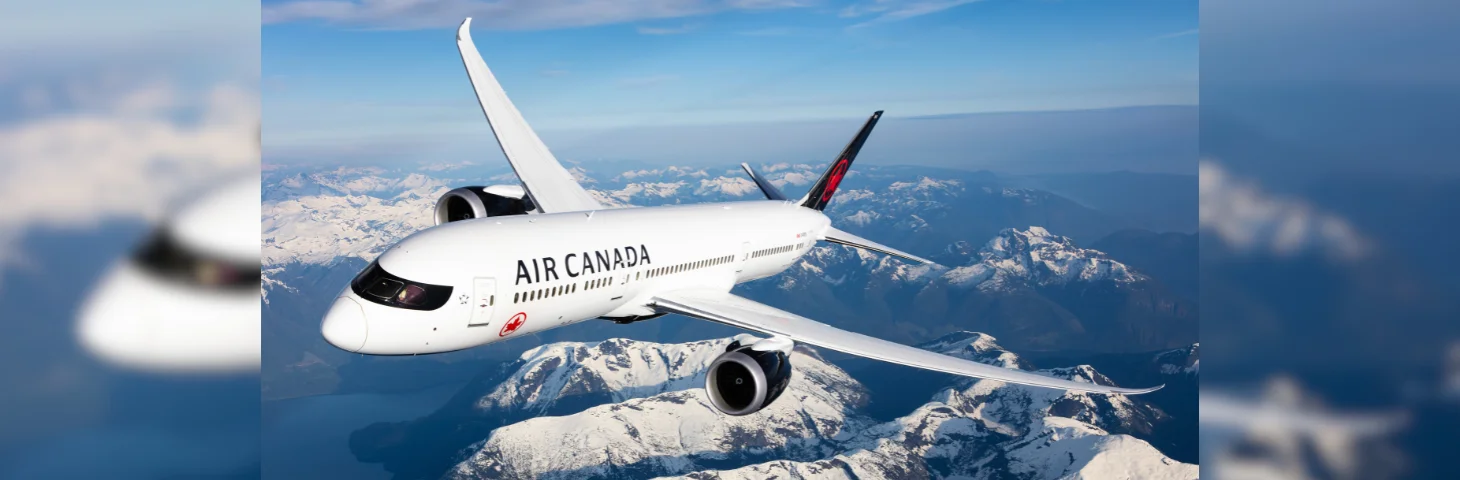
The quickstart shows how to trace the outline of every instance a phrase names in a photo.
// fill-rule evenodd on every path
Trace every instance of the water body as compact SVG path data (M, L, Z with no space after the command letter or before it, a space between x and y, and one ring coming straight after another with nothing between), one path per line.
M263 407L263 479L315 479L320 478L389 479L391 475L376 464L359 463L350 452L348 442L350 433L376 422L409 420L428 414L440 407L465 384L452 384L414 392L382 394L367 393L328 395L264 402Z

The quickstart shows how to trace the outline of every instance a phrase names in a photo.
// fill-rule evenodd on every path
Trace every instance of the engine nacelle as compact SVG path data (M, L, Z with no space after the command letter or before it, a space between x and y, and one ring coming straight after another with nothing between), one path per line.
M511 215L525 214L535 209L530 198L521 186L511 185L496 185L487 187L473 186L456 188L443 195L436 203L435 214L436 225L463 220Z
M788 359L793 344L785 338L771 338L747 344L745 340L738 339L727 347L727 351L711 363L706 378L706 390L712 404L723 413L734 416L751 414L768 406L784 392L791 380L792 366Z

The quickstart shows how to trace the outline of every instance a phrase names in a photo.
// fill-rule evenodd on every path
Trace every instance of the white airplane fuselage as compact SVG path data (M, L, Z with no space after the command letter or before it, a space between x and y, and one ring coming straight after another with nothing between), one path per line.
M596 211L492 217L447 223L417 232L387 249L377 260L380 269L408 282L451 287L446 304L427 310L400 308L347 285L327 314L320 329L330 343L347 351L379 355L402 355L440 353L464 349L592 319L649 316L657 313L649 303L656 293L695 287L727 291L739 283L778 274L793 264L831 224L822 212L785 201L756 201L600 210Z

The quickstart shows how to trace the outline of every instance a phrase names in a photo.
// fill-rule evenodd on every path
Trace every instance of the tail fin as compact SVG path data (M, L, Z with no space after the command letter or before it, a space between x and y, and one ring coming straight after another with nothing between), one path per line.
M876 124L883 112L879 110L872 115L840 155L830 166L801 201L802 206L820 211L825 208L846 173Z

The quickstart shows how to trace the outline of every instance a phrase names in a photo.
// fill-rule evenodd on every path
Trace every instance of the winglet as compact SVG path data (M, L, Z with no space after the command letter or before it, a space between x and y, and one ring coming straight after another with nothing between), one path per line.
M1150 393L1164 388L1165 384L1161 384L1156 386L1147 388L1137 389L1128 389L1123 392L1118 393L1129 395L1136 395Z
M514 106L478 51L470 34L471 18L467 17L457 31L457 44L467 75L478 101L501 150L539 211L547 213L596 210L604 207L588 193L561 164L528 124L518 109Z
M741 166L767 197L769 200L785 200L787 199L779 190L776 186L763 176L758 174L748 163L741 163Z

